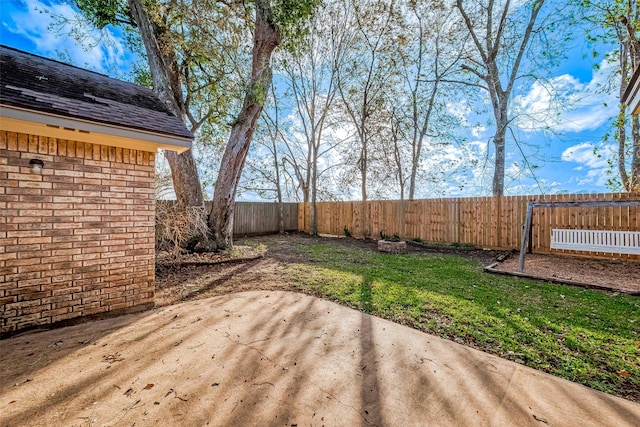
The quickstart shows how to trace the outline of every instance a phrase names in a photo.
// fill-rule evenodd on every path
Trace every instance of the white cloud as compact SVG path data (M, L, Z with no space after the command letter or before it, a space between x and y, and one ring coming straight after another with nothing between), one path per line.
M513 112L518 115L517 123L520 129L527 131L534 131L543 128L550 128L556 131L566 131L578 133L587 130L597 129L611 117L615 115L618 102L615 94L604 91L612 74L613 65L608 62L603 62L599 68L593 72L591 81L584 83L569 74L565 74L551 79L548 83L534 82L528 92L515 97L512 103Z
M607 159L603 156L597 153L596 152L596 146L589 142L584 142L565 149L560 157L563 161L579 163L590 168L602 168L608 166Z
M81 29L84 48L70 36L51 30L54 21L53 16L59 16L72 22L77 19L75 10L68 4L52 3L45 0L23 0L19 6L9 3L3 3L2 23L5 32L28 40L35 45L35 52L41 55L54 58L60 54L67 56L76 65L105 73L126 65L129 60L126 56L127 52L122 39L107 29L101 31L87 27ZM11 44L9 40L4 40L3 44Z
M561 157L562 161L579 164L573 168L573 170L585 172L578 180L578 185L592 187L595 185L604 187L607 183L609 166L608 160L615 152L615 148L612 144L606 145L598 145L588 142L584 142L568 148L562 153Z

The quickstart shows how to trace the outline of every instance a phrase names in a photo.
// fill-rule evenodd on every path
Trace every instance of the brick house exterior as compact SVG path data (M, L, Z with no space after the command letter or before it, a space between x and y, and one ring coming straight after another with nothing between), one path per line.
M154 166L157 147L182 151L189 148L192 136L175 116L171 115L150 90L101 75L1 46L0 107L0 336L7 336L21 330L55 324L83 316L113 314L142 310L154 306L154 217L155 213Z

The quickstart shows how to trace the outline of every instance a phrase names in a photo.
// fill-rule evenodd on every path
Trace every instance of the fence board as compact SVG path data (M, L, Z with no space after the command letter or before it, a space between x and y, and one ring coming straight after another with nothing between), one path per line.
M379 238L380 230L389 235L396 233L408 240L417 238L432 242L473 244L478 247L506 249L519 249L521 241L528 202L561 202L623 200L639 200L639 195L619 194L590 194L534 196L506 196L498 199L493 197L430 199L407 201L368 201L364 207L362 202L318 202L318 233L343 236L345 225L353 236ZM550 241L553 228L634 231L640 231L640 207L586 207L580 208L546 207L534 209L532 225L532 247L534 252L543 253L551 252ZM308 208L298 208L297 218L305 217L306 221L299 229L309 231Z
M279 225L278 204L265 202L236 202L234 216L234 235L238 236L279 233ZM298 231L299 225L300 207L298 203L283 203L284 231ZM176 203L173 201L157 201L157 207L167 203ZM205 210L209 212L211 208L211 202L205 202Z

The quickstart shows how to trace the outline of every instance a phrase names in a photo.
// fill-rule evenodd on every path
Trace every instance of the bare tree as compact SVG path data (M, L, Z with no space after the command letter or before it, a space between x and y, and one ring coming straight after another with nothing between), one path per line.
M255 192L261 197L267 199L275 199L278 204L279 233L284 233L284 212L283 207L285 188L286 184L283 175L284 170L280 153L282 149L280 142L282 133L280 115L275 86L272 82L269 98L258 124L254 138L255 142L250 149L242 180L239 185L241 190Z
M526 52L533 32L543 31L536 23L546 0L528 0L516 6L509 0L498 2L491 0L456 0L456 4L471 38L474 54L466 58L467 63L461 67L479 79L477 86L488 92L491 102L496 128L493 140L495 151L495 167L492 185L494 196L502 196L504 192L505 164L506 155L505 151L507 130L511 121L508 106Z
M405 36L408 40L402 56L402 73L408 92L408 117L410 138L409 179L408 199L413 200L415 195L417 178L426 138L446 139L451 137L446 132L455 121L446 116L446 105L450 100L450 94L456 92L451 83L451 76L458 71L466 36L461 31L460 24L453 15L452 10L446 3L436 1L410 1L406 13ZM402 168L403 164L399 161L398 168Z
M394 27L393 23L397 16L394 2L390 3L378 0L372 0L365 2L353 2L353 21L350 25L354 34L348 46L349 54L342 63L338 72L338 88L345 111L354 129L358 146L357 165L360 175L362 229L357 231L366 237L372 233L367 222L368 214L367 210L369 159L373 139L380 134L378 127L387 127L388 121L376 120L386 101L387 89L394 86L388 81L397 76L396 62L390 54L394 49Z
M320 157L335 148L335 144L325 140L324 135L337 93L337 76L338 68L344 54L346 31L346 17L335 4L326 4L319 7L310 24L310 30L301 41L295 51L285 55L281 62L287 84L295 106L294 111L299 120L300 126L305 139L306 157L304 164L304 172L298 172L302 180L304 202L311 202L310 219L310 234L317 235L317 225L316 204L318 196L318 180L320 173L318 169L318 161ZM300 166L298 162L294 162L294 167Z

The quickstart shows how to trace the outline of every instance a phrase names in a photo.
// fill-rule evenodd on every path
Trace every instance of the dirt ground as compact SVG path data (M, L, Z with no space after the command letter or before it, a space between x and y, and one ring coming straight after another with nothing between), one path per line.
M640 261L635 261L616 259L595 259L571 256L540 254L525 254L524 274L552 281L580 284L587 286L635 294L640 294ZM517 272L519 255L516 253L494 267L497 271Z
M377 252L377 241L340 238L314 237L300 234L289 234L284 236L274 235L240 239L236 242L235 249L231 254L197 254L180 256L177 260L165 255L160 255L156 270L156 306L163 306L179 302L251 290L298 290L285 272L286 265L305 260L296 248L324 242L328 239L342 245L353 246ZM481 266L486 266L505 256L505 252L482 250L460 247L428 247L416 244L408 244L408 251L413 253L454 254L474 260Z
M292 234L284 236L261 236L238 240L236 252L229 254L195 255L182 257L177 267L172 266L172 260L160 261L156 271L156 306L164 306L179 302L251 290L297 290L284 271L288 263L304 260L297 250L298 246L313 245L324 241L328 238ZM596 287L609 288L614 291L625 290L640 291L640 261L607 260L555 255L527 254L524 273L550 280L566 280ZM408 250L415 253L453 254L470 259L482 267L497 263L495 270L517 272L518 254L496 251L471 249L462 247L427 247L410 243ZM339 238L332 238L338 244L361 247L366 250L377 251L376 241Z

